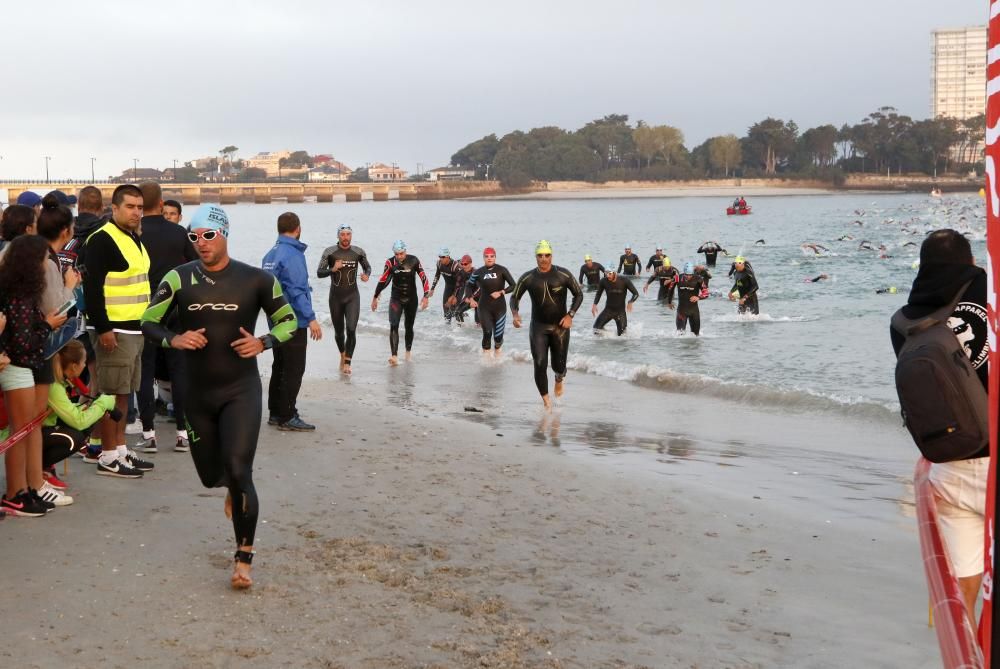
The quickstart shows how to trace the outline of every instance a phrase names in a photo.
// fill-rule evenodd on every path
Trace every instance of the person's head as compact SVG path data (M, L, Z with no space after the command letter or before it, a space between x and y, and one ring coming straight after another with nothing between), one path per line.
M593 260L591 255L588 254L584 256L584 261L585 265L589 268L593 265Z
M671 262L669 257L665 256L663 256L662 261L662 267L665 269L669 269L671 266Z
M537 244L535 250L536 262L538 269L544 272L549 271L552 266L552 250L551 246L547 240L540 240Z
M51 243L59 250L73 237L73 215L70 209L60 202L59 198L53 193L48 193L43 200L41 213L36 224L36 233Z
M632 253L632 249L631 246L626 246L625 249L625 253L626 255L630 255Z
M78 202L78 213L86 213L97 216L101 215L104 209L103 196L101 190L93 186L87 186L79 191Z
M404 241L398 239L393 243L392 250L394 255L397 260L401 262L406 258L407 254L407 247Z
M466 254L461 257L460 263L462 267L465 271L471 271L473 267L473 262L471 256Z
M745 271L746 262L745 258L740 255L735 257L734 262L734 266L737 271Z
M683 267L683 274L690 275L694 273L695 267L693 261L686 261Z
M452 261L450 251L447 247L441 247L438 252L438 256L439 262L443 265L451 265Z
M345 223L343 223L338 226L338 242L341 247L346 249L350 247L352 242L352 230L351 226Z
M30 207L33 211L33 214L36 218L40 212L41 208L42 197L38 194L32 191L24 191L17 196L16 204Z
M144 203L142 191L133 184L122 184L115 189L112 196L112 218L119 227L131 232L138 231L144 211Z
M655 248L655 255L662 258L664 252L663 251L663 247L659 246Z
M33 208L25 205L19 205L15 204L10 206L3 211L2 219L0 219L0 234L4 241L11 241L23 234L35 234L35 213Z
M77 204L77 197L66 193L60 190L52 190L43 199L43 205L46 198L50 196L54 197L59 204L70 208Z
M492 247L486 247L483 252L483 257L485 266L490 267L494 266L496 262L496 250Z
M33 234L23 234L12 241L7 252L0 263L0 293L10 297L18 297L34 303L40 301L45 288L45 263L48 263L49 245L45 239Z
M86 367L86 350L83 344L78 340L74 340L69 341L54 357L54 367L55 376L58 381L77 379Z
M182 205L178 200L164 200L162 214L167 221L177 224L180 224L183 219L182 212Z
M277 230L279 234L299 239L301 235L301 226L299 217L294 212L285 212L278 217L277 222Z
M957 231L952 229L943 229L933 231L926 236L921 246L919 257L921 267L928 265L941 264L975 264L970 244L967 238Z
M223 267L228 261L228 246L229 220L225 211L220 206L209 204L203 204L195 212L188 227L188 237L194 246L206 268L210 269Z
M143 216L161 215L163 204L161 186L155 182L144 182L138 186L142 194L143 204Z
M606 267L605 274L606 278L612 283L616 281L618 275L616 265L610 262Z

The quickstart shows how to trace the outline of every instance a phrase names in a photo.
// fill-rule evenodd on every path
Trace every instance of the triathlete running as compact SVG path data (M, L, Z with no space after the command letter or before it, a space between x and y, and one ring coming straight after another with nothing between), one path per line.
M705 253L706 265L709 267L715 267L716 265L718 254L721 253L728 255L728 251L717 242L713 241L707 241L698 248L697 253Z
M404 342L407 361L411 359L411 352L414 335L414 325L418 306L416 290L417 276L420 278L423 295L418 307L422 310L427 309L429 288L427 277L418 257L406 254L406 244L401 240L396 240L393 245L393 257L386 259L383 273L378 282L371 305L371 310L376 312L380 294L391 282L392 286L389 307L390 339L391 356L388 363L393 366L398 365L399 324L402 317L404 319L405 331Z
M661 266L651 274L643 289L644 294L648 292L649 285L655 281L659 281L659 287L657 295L657 301L661 303L665 303L668 307L673 308L673 288L674 282L678 274L677 270L671 266L670 257L664 256Z
M654 272L662 266L665 257L662 246L656 246L654 255L649 258L645 267L647 271L651 270Z
M636 276L641 274L642 267L641 260L638 255L633 252L631 246L626 246L624 254L620 255L617 271L619 274L623 274L627 276Z
M443 277L445 288L442 294L442 303L443 315L447 323L451 322L453 315L453 305L449 305L449 299L454 295L456 288L456 276L460 270L460 262L451 258L450 250L446 247L442 247L439 251L438 258L435 268L435 275L427 297L433 297L439 280Z
M230 223L223 208L207 204L200 207L191 220L189 236L201 259L180 266L165 275L142 318L142 331L148 340L186 352L185 377L191 400L185 408L191 452L200 480L205 487L227 487L226 514L231 515L237 546L231 586L238 589L251 587L250 568L259 503L251 475L262 415L262 391L256 356L278 343L289 341L297 327L296 316L284 298L279 281L267 272L229 258L227 244ZM264 312L273 327L268 334L255 338L253 331L260 311ZM167 328L163 322L173 310L177 315L177 333Z
M592 308L592 315L598 316L593 326L594 330L603 330L606 324L611 320L615 321L618 336L623 335L627 328L627 313L632 311L634 302L638 299L639 293L629 278L618 275L616 271L610 270L600 282ZM603 293L607 292L607 296L604 310L598 315L598 304ZM626 292L631 293L631 297L626 306Z
M357 325L360 313L360 295L357 283L359 265L362 269L361 280L367 282L371 273L371 267L363 249L352 245L352 228L346 224L341 224L338 228L338 244L325 249L317 269L317 278L331 277L329 300L330 315L335 331L335 340L341 355L340 372L347 374L351 374L351 362L355 350Z
M511 296L510 305L514 327L520 328L519 301L526 292L531 297L532 309L529 336L536 386L547 409L551 408L548 387L547 369L550 352L552 358L551 365L555 375L555 396L563 395L563 381L565 376L571 326L573 317L582 304L583 294L579 284L568 270L552 264L552 249L548 241L540 240L535 249L537 267L521 276ZM566 305L567 293L572 293L573 299L568 311Z
M513 291L515 282L507 267L496 264L496 250L492 247L486 247L483 253L484 265L474 271L467 281L466 298L470 306L478 309L480 325L483 333L482 348L484 353L489 353L492 339L496 357L500 356L503 342L507 309L505 295Z
M759 287L753 271L743 256L736 256L731 274L734 281L728 298L732 301L738 301L738 314L744 314L748 312L755 315L759 314L759 307L757 294Z
M596 290L600 281L606 270L604 266L599 263L594 262L591 255L588 254L584 256L584 262L579 271L578 281L582 286L586 277L586 290Z
M693 262L687 261L683 268L683 272L679 274L675 280L678 301L676 311L675 324L678 331L683 332L690 323L691 332L698 337L700 333L700 317L699 300L702 299L702 294L707 290L703 276L698 273Z
M459 323L464 323L465 313L471 308L465 300L467 285L468 280L475 268L471 256L465 253L460 260L459 267L455 273L455 286L453 291L446 301L446 306L451 309L455 321Z

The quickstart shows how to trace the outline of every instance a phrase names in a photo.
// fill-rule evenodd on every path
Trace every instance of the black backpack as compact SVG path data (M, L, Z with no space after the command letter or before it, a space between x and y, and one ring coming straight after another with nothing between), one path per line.
M940 463L971 458L989 443L989 427L987 394L966 352L947 322L971 282L964 284L950 304L922 318L912 319L906 317L901 308L892 316L891 327L906 338L897 357L895 380L904 424L924 457L931 462Z

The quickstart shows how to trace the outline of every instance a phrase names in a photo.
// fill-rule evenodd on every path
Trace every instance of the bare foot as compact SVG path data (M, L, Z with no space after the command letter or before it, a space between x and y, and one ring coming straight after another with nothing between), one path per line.
M350 363L349 362L345 362L341 367L341 372L346 375L351 375L352 372Z
M231 588L238 590L249 589L253 585L253 581L250 575L251 569L251 565L236 561L234 564L234 569L231 578Z
M547 395L543 395L542 398L543 404L546 411L551 411L552 405L550 397Z
M224 505L224 511L227 519L232 519L232 500L231 493L227 492Z
M497 360L498 359L502 358L502 350L500 347L496 347L494 351L494 356Z
M559 380L555 382L554 389L554 393L556 397L562 397L564 390L563 380Z
M388 360L388 364L391 366L397 366L398 364L398 360L397 356L391 356Z
M412 359L412 352L410 351L406 351L405 354L405 361L409 363Z

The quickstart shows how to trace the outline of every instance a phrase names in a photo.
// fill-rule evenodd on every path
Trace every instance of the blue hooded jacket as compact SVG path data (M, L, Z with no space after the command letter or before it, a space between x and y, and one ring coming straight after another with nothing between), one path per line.
M280 283L286 299L296 315L298 328L306 328L311 321L316 319L312 304L312 289L308 282L309 275L306 264L305 256L306 244L286 235L279 235L275 244L263 258L262 268L276 277Z

